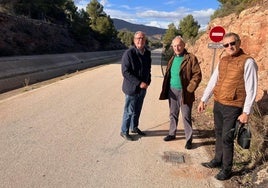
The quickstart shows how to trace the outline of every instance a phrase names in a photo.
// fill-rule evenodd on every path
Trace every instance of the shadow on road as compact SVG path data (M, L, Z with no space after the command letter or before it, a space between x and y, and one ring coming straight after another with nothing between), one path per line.
M215 137L214 130L204 130L194 129L193 132L193 143L192 147L193 149L204 146L215 145L215 141L214 139ZM143 132L147 134L146 135L145 137L163 137L163 138L168 135L169 131L167 130L146 130ZM172 141L171 142L179 140L184 140L185 138L184 130L183 129L179 129L178 131L177 129L176 139ZM143 136L137 135L132 135L134 139L134 140L138 140ZM200 141L196 142L195 139L201 139L201 143ZM211 138L214 140L206 140L209 139ZM204 141L202 140L203 138L204 140Z

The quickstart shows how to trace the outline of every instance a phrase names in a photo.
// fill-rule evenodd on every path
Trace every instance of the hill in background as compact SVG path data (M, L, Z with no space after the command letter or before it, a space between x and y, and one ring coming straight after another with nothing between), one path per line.
M166 30L166 29L151 26L147 26L138 24L134 24L118 19L114 18L112 19L115 27L118 31L123 30L127 30L133 32L140 31L138 30L145 32L147 36L161 35L165 34Z

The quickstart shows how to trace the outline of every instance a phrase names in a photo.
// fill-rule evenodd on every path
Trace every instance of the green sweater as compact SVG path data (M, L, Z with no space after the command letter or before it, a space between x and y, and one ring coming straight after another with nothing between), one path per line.
M181 79L179 74L181 65L183 60L183 56L176 56L173 61L171 68L171 72L170 87L176 89L181 90L182 88Z

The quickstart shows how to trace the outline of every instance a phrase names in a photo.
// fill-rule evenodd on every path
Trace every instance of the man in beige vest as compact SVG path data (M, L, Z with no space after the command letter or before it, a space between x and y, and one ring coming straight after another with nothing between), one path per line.
M240 48L241 42L240 37L235 33L226 33L223 39L223 44L227 56L223 57L220 61L212 75L198 106L198 112L202 112L206 106L205 104L214 93L214 107L213 111L214 115L215 133L216 137L215 152L215 157L209 162L201 164L208 168L221 168L221 171L214 177L219 180L224 180L228 179L232 176L232 172L234 147L234 133L230 130L234 128L237 120L243 123L247 123L248 121L252 106L256 96L257 88L257 66L254 59L243 52L244 51Z

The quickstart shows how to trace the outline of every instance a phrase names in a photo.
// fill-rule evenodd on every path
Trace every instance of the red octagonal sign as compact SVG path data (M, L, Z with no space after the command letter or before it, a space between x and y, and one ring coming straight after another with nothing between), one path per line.
M223 38L225 34L225 31L223 27L219 26L216 26L212 28L209 34L210 38L213 42L220 42Z

